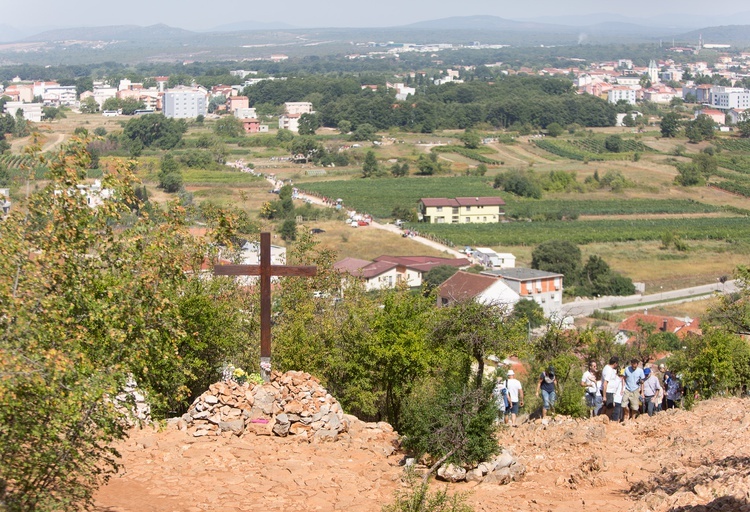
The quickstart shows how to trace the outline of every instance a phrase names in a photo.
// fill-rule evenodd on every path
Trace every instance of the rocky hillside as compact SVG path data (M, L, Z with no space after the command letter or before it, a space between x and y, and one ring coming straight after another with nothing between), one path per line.
M498 439L526 469L522 479L506 484L491 481L448 484L451 491L470 492L468 500L477 511L592 511L617 509L642 512L733 511L750 510L750 399L718 399L697 404L693 411L672 410L624 424L610 424L606 419L576 420L559 416L547 424L537 422L499 431ZM95 500L99 512L174 511L327 510L378 511L401 485L403 455L392 449L397 436L387 424L368 424L352 419L346 432L340 432L336 440L295 435L280 437L267 430L239 434L229 429L217 435L195 436L192 428L181 431L175 423L164 431L138 430L118 447L123 456L123 471L98 492Z

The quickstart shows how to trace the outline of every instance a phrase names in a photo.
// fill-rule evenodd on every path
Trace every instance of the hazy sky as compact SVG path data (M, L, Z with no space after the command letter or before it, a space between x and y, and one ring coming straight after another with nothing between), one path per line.
M288 0L214 3L196 0L129 0L125 3L108 0L35 0L33 10L19 9L17 0L0 0L0 10L4 15L0 22L19 28L47 26L79 26L133 24L146 26L157 23L194 30L203 30L224 24L247 21L266 22L284 22L301 27L365 27L396 26L419 21L453 16L490 15L513 19L552 15L564 15L607 12L637 17L645 17L667 13L698 14L705 11L705 2L697 0L664 0L657 2L650 0L632 0L628 2L604 2L592 0L530 0L520 1L498 0L380 0L371 2L345 0ZM721 10L724 15L750 10L745 0L727 0L721 3Z

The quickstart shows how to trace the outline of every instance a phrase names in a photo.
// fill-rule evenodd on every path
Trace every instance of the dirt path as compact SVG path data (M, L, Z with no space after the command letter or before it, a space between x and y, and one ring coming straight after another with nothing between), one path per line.
M63 143L65 138L65 134L55 134L54 138L49 140L44 144L42 148L42 152L47 152L52 150Z
M495 512L499 510L574 512L608 510L665 512L679 505L708 503L730 493L750 495L750 464L740 462L750 460L750 400L721 399L699 403L693 411L673 410L623 424L610 423L603 417L581 420L559 417L544 426L539 420L499 432L498 442L511 450L527 470L522 480L505 485L485 483L449 484L449 492L470 492L468 500L478 512ZM379 511L383 504L391 502L404 470L398 465L402 454L384 455L383 444L363 439L361 431L348 434L335 443L312 444L292 438L264 437L246 434L242 437L196 438L178 430L156 431L134 431L130 439L117 447L123 455L123 470L95 495L96 512L248 511L253 510ZM712 509L738 511L740 507ZM732 466L721 466L735 460Z

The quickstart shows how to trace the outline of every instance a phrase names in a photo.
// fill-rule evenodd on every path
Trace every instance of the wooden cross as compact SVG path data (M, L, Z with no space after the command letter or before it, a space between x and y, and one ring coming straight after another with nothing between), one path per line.
M261 322L261 374L266 381L270 378L271 362L271 276L303 276L307 277L317 275L317 266L297 266L271 265L271 242L270 233L260 233L260 265L218 265L214 267L214 275L243 276L260 276L261 302L260 306Z

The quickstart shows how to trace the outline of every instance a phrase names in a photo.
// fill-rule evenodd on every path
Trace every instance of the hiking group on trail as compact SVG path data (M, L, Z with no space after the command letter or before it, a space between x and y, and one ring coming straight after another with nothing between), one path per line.
M620 368L619 357L613 356L600 372L598 369L598 362L591 361L582 376L580 386L586 388L584 398L590 417L605 415L613 422L623 422L627 419L634 419L640 414L647 414L651 416L662 410L680 407L684 391L681 381L675 373L667 370L665 364L659 364L657 368L653 368L649 365L641 366L639 360L633 358L626 367ZM516 377L513 369L507 371L507 380L501 376L497 377L493 393L498 411L498 421L516 428L520 409L524 404L524 395L522 383ZM558 384L554 366L549 366L538 378L536 390L536 397L542 396L541 418L544 420L557 401Z

